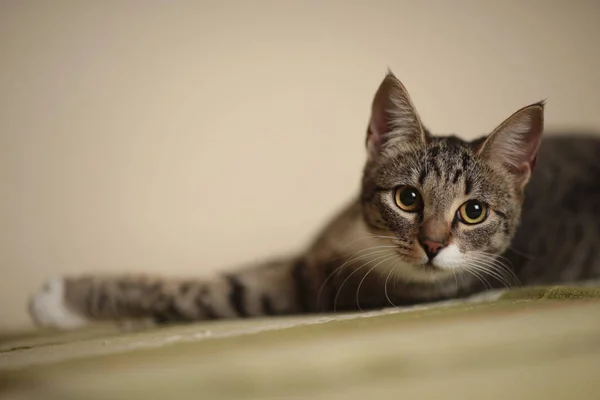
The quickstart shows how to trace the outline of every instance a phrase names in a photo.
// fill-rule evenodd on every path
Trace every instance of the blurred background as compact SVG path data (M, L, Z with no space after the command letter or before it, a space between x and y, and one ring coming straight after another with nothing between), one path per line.
M15 329L29 325L25 299L50 275L95 272L135 272L201 276L218 270L301 249L328 218L357 192L364 154L364 138L371 99L388 67L405 83L427 127L437 133L456 133L467 138L488 132L519 107L547 98L547 129L600 129L600 2L539 0L454 1L308 1L161 1L157 0L89 1L47 1L3 0L0 4L0 314L0 329Z

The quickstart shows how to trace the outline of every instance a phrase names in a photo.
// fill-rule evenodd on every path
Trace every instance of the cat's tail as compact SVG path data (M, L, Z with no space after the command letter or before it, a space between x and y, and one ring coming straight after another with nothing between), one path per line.
M49 279L30 300L29 310L32 317L39 325L67 329L77 328L95 320L125 321L150 319L158 323L179 322L289 314L314 311L317 288L316 280L303 258L273 262L204 280L180 279L169 279L145 276L92 276L57 278Z

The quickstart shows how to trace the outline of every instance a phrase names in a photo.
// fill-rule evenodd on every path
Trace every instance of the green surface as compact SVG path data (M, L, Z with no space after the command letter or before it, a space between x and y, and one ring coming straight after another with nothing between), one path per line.
M496 300L456 302L359 314L213 322L124 333L111 326L97 326L81 331L62 333L43 331L3 338L0 347L0 382L3 398L26 399L151 399L168 397L177 399L280 398L364 398L368 396L426 398L457 398L600 399L600 287L550 287L517 289L505 292Z

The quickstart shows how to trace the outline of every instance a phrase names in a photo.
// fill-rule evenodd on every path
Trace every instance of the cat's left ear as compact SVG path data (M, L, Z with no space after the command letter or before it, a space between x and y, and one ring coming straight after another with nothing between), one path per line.
M523 189L529 180L532 171L534 167L544 128L544 101L524 107L517 111L496 128L475 151L479 155L491 164L504 168L513 176L515 183L519 189Z

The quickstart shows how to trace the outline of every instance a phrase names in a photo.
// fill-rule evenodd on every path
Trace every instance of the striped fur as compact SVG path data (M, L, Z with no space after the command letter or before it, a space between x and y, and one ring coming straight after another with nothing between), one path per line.
M236 270L212 278L171 280L157 277L131 276L96 276L60 278L47 285L32 297L30 308L32 317L41 324L65 328L78 326L90 320L115 320L148 319L163 323L363 309L404 305L471 295L487 288L513 284L561 283L600 277L600 252L597 245L600 234L600 164L596 161L600 153L600 140L586 135L552 135L540 142L543 125L543 104L535 104L521 109L488 135L470 142L451 136L433 136L424 128L404 86L389 72L375 96L367 137L368 157L364 170L361 192L320 233L302 254ZM469 226L457 220L457 208L471 198L489 205L489 218L477 225ZM394 202L394 191L403 184L419 189L423 200L423 209L415 213L402 212ZM435 258L428 258L423 237L429 240L433 234L445 246Z

